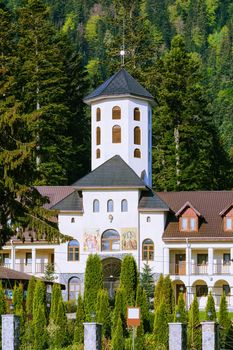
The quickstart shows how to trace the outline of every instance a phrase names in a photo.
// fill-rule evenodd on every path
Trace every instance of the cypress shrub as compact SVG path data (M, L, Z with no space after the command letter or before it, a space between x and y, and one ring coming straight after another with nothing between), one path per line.
M166 306L167 311L166 312L168 318L168 322L172 322L175 309L175 301L174 294L172 286L172 283L169 275L167 275L164 279L163 283L162 292L162 297Z
M157 349L163 348L167 349L168 347L168 339L169 335L168 326L168 322L167 308L165 304L164 300L162 300L160 305L157 309L156 314L155 312L154 329L154 337L156 348Z
M141 323L140 328L142 325L144 332L146 332L150 330L149 311L149 305L147 296L146 292L142 287L141 285L138 285L136 296L136 306L140 307L140 313Z
M174 322L178 322L187 323L187 316L186 305L184 299L184 295L181 291L181 293L179 293L178 303L175 310L174 318ZM179 314L179 316L176 315Z
M100 323L102 323L102 333L104 337L110 337L111 330L110 329L110 314L109 299L108 292L105 290L99 290L97 297L96 316L96 321Z
M201 332L199 316L199 308L198 301L196 295L195 295L192 303L189 310L188 315L188 325L187 329L188 341L188 349L193 350L201 350L202 346L201 341Z
M94 255L90 254L87 260L85 273L84 296L84 302L85 318L88 322L92 321L92 313L95 312L96 314L96 309L97 297L98 291L103 288L103 278L102 263L98 255Z
M145 291L147 296L149 306L151 307L151 299L153 299L154 295L154 291L155 287L153 275L152 270L149 265L145 263L143 267L143 270L140 276L140 279L141 285Z
M81 294L79 294L78 298L78 302L76 314L75 328L74 331L74 343L81 344L83 344L84 340L84 328L83 324L85 315L84 313L84 309L83 300Z
M218 319L220 327L220 345L221 349L225 349L226 347L227 342L227 338L230 332L231 328L231 321L228 309L228 307L225 292L223 292L220 302L219 315Z
M117 320L117 325L115 329L113 331L112 335L111 350L124 350L125 348L124 343L123 330L121 317L119 316Z
M136 293L138 282L138 272L136 262L134 258L130 255L126 255L123 260L121 266L120 283L120 287L124 287L126 294L126 305L129 306L133 306L135 305Z
M37 307L38 309L39 305L42 305L45 311L46 307L46 291L44 282L40 280L37 280L35 286L35 288L33 300L33 310L32 308L33 314L33 318L34 320L37 311Z
M57 346L57 348L61 347L62 348L68 344L68 324L67 319L66 312L63 300L59 300L56 317L55 322L56 328L55 345L55 349Z
M154 310L156 311L160 304L162 299L163 293L163 285L164 279L163 274L160 274L160 276L156 284L154 292Z
M210 321L216 321L216 315L215 304L214 299L211 292L210 292L208 296L207 302L205 310L205 320Z
M54 284L52 289L51 304L50 312L49 317L49 321L55 321L58 310L59 302L64 299L62 299L61 289L60 285L56 284Z
M28 316L32 316L33 310L33 301L35 288L36 280L34 276L29 280L28 288L27 288L26 305L26 313Z
M120 316L123 326L123 328L126 329L126 293L124 288L120 287L119 287L116 292L115 300L115 304L112 316L112 335L117 326L118 319Z
M46 326L46 319L45 308L43 304L38 304L36 308L34 310L33 322L34 328L34 349L37 350L42 350L47 349L47 342L48 338Z
M13 300L12 300L14 307L14 314L18 316L20 316L21 320L24 316L24 296L23 285L21 284L17 285L19 286L15 285L13 291Z

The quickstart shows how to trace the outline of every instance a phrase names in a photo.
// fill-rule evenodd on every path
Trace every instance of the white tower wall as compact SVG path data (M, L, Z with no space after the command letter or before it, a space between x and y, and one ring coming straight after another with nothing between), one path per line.
M145 174L144 180L147 185L151 186L152 180L152 158L151 160L152 144L151 105L145 100L131 97L117 98L113 97L92 103L91 109L92 117L92 170L93 170L115 155L120 155L125 162L141 177L143 171ZM112 143L112 129L114 125L119 125L121 128L121 143ZM134 129L136 126L140 127L141 133L141 144L139 145L134 144ZM112 110L115 105L121 108L121 119L112 119ZM97 145L96 134L97 127L100 127L101 131L101 140L100 145ZM140 113L140 121L134 121L134 109L139 107ZM134 158L134 151L136 148L140 150L141 154L141 158ZM101 121L96 121L96 113L98 107L101 111ZM100 158L97 158L96 151L98 148L100 151Z

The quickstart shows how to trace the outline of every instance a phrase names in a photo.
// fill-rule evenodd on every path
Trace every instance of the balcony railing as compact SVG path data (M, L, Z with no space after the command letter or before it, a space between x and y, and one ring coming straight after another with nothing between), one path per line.
M28 264L22 263L15 263L15 270L26 273L32 273L32 263L26 263Z
M199 265L195 264L192 264L191 269L191 274L197 275L208 274L208 265L206 264Z
M230 272L230 264L227 264L218 263L214 264L214 270L213 268L214 274L229 274Z
M11 268L11 263L9 262L1 262L0 266L6 267L7 268Z

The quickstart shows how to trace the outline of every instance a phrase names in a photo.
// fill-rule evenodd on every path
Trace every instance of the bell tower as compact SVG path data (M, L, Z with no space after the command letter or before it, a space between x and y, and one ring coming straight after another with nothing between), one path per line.
M115 155L119 155L135 172L140 177L141 177L148 186L152 186L152 106L154 102L152 95L135 80L126 70L122 68L94 91L85 98L84 102L91 106L92 148L92 170L93 170Z

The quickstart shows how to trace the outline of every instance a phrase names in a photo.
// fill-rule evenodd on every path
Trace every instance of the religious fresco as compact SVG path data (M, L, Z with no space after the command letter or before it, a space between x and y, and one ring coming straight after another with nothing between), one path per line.
M100 229L88 229L87 231L86 229L83 237L83 241L84 249L85 252L96 253L100 251L101 243L101 236L99 230Z
M137 228L122 228L121 231L121 244L122 250L136 250L137 248Z

